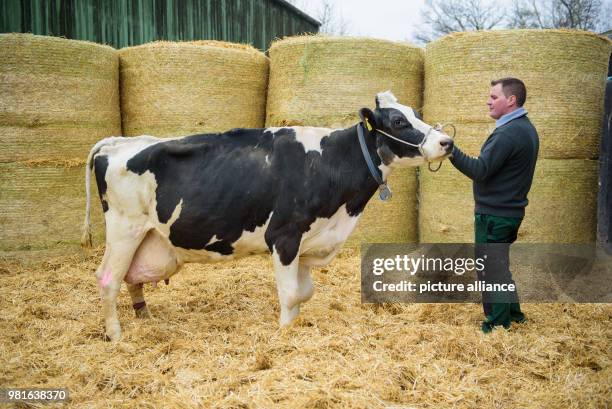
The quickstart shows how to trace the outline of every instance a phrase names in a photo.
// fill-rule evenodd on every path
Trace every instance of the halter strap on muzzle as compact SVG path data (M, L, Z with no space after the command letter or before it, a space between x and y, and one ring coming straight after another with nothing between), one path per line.
M398 138L385 132L380 129L372 127L367 118L365 118L360 112L360 116L368 131L381 133L389 138L401 143L405 144L409 146L418 148L419 152L424 159L426 157L423 148L423 146L426 142L430 134L434 130L441 131L445 125L441 124L437 124L429 129L419 144L413 144ZM438 167L434 170L431 166L431 162L428 162L428 169L432 172L436 172L442 167L442 163L440 160ZM451 124L447 124L452 126L455 131L455 127Z

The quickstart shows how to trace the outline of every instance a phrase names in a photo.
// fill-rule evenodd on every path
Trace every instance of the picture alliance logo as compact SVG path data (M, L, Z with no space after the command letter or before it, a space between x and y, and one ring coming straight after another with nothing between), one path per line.
M484 263L487 257L485 254L482 258L456 258L426 257L424 254L419 257L414 257L407 255L396 255L395 257L387 258L375 258L372 262L372 274L379 276L391 271L404 272L412 276L420 272L452 272L457 275L462 275L469 271L475 270L479 272L483 271L485 267Z

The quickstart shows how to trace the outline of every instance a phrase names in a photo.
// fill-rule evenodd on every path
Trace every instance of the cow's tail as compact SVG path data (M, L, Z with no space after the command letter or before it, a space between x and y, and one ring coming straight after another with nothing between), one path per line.
M93 159L103 146L114 143L119 137L109 137L97 142L91 149L87 159L86 166L85 179L86 201L85 220L82 228L81 245L84 248L92 248L92 241L90 217L91 201L91 196L90 192L91 184L91 177L94 164Z

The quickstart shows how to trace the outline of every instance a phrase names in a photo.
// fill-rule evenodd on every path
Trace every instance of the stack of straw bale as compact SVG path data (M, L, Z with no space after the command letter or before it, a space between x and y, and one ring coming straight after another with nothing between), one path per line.
M391 90L402 104L419 109L422 101L423 51L407 44L364 38L339 38L319 36L301 36L283 39L272 44L270 51L271 62L266 121L266 126L318 126L335 128L352 126L359 121L358 110L363 107L373 108L375 95L380 91ZM391 202L382 202L375 196L368 205L356 230L348 241L348 246L357 246L361 242L415 242L417 238L416 221L416 171L412 168L402 171L396 171L389 179L389 185L395 193Z
M79 228L84 212L84 168L85 160L92 145L101 138L121 134L119 102L118 59L115 50L110 47L87 42L26 34L1 34L0 39L0 74L2 78L0 85L0 140L2 147L0 154L0 252L15 254L20 250L44 250L62 244L77 244L80 236ZM101 211L93 219L94 231L99 238L103 233Z
M597 186L597 161L578 159L556 160L540 159L537 164L532 187L528 197L529 201L524 219L519 231L518 241L529 242L581 243L593 242L596 226ZM442 243L447 242L474 242L474 203L471 181L449 164L445 164L439 172L434 174L422 171L420 175L419 228L422 242Z
M605 77L610 53L610 41L590 33L570 30L501 30L495 31L455 33L429 44L426 51L424 117L427 122L452 122L457 128L456 144L466 153L477 157L482 145L495 127L486 106L491 80L510 76L522 79L527 87L526 109L540 136L540 150L537 168L519 240L533 242L590 242L595 239L596 219L597 165ZM419 229L421 242L469 242L473 240L473 202L471 182L449 164L441 173L432 175L425 171L421 172Z
M119 50L120 62L122 119L124 135L129 136L146 134L163 137L223 131L238 127L259 128L264 126L266 90L268 79L268 59L264 54L250 46L216 41L195 41L191 42L155 42Z

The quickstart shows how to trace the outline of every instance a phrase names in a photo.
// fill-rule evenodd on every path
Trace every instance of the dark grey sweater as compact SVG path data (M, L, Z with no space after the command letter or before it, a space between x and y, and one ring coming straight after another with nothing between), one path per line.
M526 115L515 119L497 128L488 138L482 147L479 158L470 157L464 153L455 145L450 162L460 171L468 177L473 180L473 190L475 202L475 212L490 215L522 218L528 203L527 195L532 183L539 147L539 140L537 132Z

